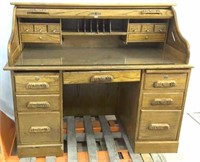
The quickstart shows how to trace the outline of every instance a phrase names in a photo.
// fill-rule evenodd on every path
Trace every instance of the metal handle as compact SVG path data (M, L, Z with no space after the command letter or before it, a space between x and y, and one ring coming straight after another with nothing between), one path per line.
M24 30L27 32L29 32L29 29Z
M157 9L145 9L147 10L142 10L141 14L142 13L143 14L161 14L161 11Z
M50 107L50 103L46 101L38 101L40 102L36 101L38 102L28 102L27 107L28 108L49 108Z
M45 89L49 88L49 84L45 82L29 82L26 86L27 89Z
M30 133L49 133L51 130L52 129L48 126L31 126L29 130Z
M153 85L154 88L163 88L176 87L176 81L174 80L169 80L165 81L163 80L159 80L153 83Z
M96 76L92 76L90 80L92 82L97 83L101 83L112 82L113 80L113 76L111 75L94 75Z
M168 124L167 124L153 123L149 125L148 129L151 130L169 130L170 129L170 125Z
M172 105L173 103L173 99L171 98L155 98L151 103L151 105Z

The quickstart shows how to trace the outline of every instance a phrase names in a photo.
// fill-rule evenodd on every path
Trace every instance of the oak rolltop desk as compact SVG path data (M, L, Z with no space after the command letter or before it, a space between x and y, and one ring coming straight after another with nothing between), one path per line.
M177 22L176 14L171 4L128 4L84 4L75 4L11 3L14 5L12 33L8 46L8 63L4 69L11 71L16 125L17 129L17 144L18 156L22 157L29 156L35 156L62 155L64 150L63 120L74 121L73 117L89 115L93 117L108 115L115 115L121 122L128 136L131 145L135 153L168 152L177 152L178 142L191 67L189 63L189 45L180 33Z

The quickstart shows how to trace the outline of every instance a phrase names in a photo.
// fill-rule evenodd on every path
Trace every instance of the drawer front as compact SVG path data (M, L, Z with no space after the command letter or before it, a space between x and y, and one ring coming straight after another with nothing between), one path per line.
M149 93L145 92L144 94L143 92L142 103L142 107L145 108L163 108L161 109L170 108L176 108L180 109L182 105L183 97L183 93L179 92L175 93Z
M160 111L156 111L142 110L141 113L140 121L139 134L138 139L141 140L176 140L177 138L177 134L179 129L179 125L181 117L181 111L170 111L164 110Z
M128 42L163 42L165 39L165 34L128 34Z
M33 25L31 24L20 24L20 32L23 33L32 33L33 31Z
M180 89L184 90L186 85L187 74L145 74L144 89Z
M165 33L167 30L167 25L165 24L155 24L154 32L159 33Z
M143 25L135 23L133 24L129 24L129 26L128 31L134 33L140 33L141 31L141 26Z
M47 33L47 25L45 24L38 24L36 25L35 23L34 28L35 33Z
M55 18L64 18L62 17L69 18L75 18L73 17L80 18L129 18L134 19L134 17L139 18L171 18L173 15L171 9L123 9L75 9L49 9L45 8L37 9L37 11L33 11L33 9L29 8L17 8L16 12L16 16L21 17L29 17L52 18L55 16Z
M31 75L25 74L16 74L15 77L16 89L16 93L36 93L34 94L46 93L53 92L58 93L60 89L59 82L59 75L57 74L44 74L39 73L35 74L29 74Z
M127 82L140 81L140 70L125 70L121 71L101 71L81 72L64 72L64 84L74 84L91 83L103 83L120 82Z
M60 96L58 95L16 95L17 106L17 110L20 111L39 111L59 111L60 109Z
M49 24L48 27L48 32L51 33L60 33L60 24Z
M57 143L61 141L61 132L60 128L61 124L60 123L60 114L59 112L55 112L43 113L39 112L41 113L18 113L19 131L20 140L21 144L46 144Z
M21 37L22 42L31 43L59 43L61 42L61 38L59 34L22 34Z
M142 32L147 33L152 33L154 28L154 24L142 24Z

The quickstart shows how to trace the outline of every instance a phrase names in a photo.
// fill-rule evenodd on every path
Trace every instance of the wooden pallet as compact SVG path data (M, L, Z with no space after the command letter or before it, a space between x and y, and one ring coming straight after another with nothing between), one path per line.
M19 159L16 155L10 155L7 159L1 162L18 162L16 161L25 162L167 162L162 154L135 154L132 150L128 138L121 125L116 119L115 116L102 116L94 117L88 116L80 117L68 116L64 118L64 126L63 131L64 135L65 151L64 155L60 157L50 156L39 158L34 157L22 158Z

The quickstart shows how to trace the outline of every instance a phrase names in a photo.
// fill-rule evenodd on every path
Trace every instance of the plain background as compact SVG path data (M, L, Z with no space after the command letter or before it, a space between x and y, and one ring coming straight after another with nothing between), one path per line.
M135 0L108 0L110 1L102 0L91 0L83 1L79 0L67 1L68 0L63 1L59 0L59 2L68 3L66 2L73 3L86 3L86 4L90 2L95 3L136 3L147 2L151 3L156 2L162 3L169 2L174 2L178 5L175 7L178 17L178 21L180 30L183 35L188 41L190 45L190 60L189 65L190 63L193 67L189 86L186 103L185 112L200 112L200 93L200 79L199 74L200 76L200 65L199 52L198 50L200 46L199 41L200 43L200 16L199 12L200 12L199 6L197 0L178 0L174 1L160 0L151 0L147 1L141 0L133 1ZM7 44L11 33L12 21L12 12L13 6L10 5L10 0L2 0L0 3L0 109L4 112L9 116L14 119L13 109L12 94L11 84L10 77L10 71L3 71L3 67L7 62ZM41 2L52 2L51 0L44 0ZM32 0L32 2L36 2L36 0ZM54 2L58 2L58 0L56 1L54 0ZM25 0L28 1L30 0Z

